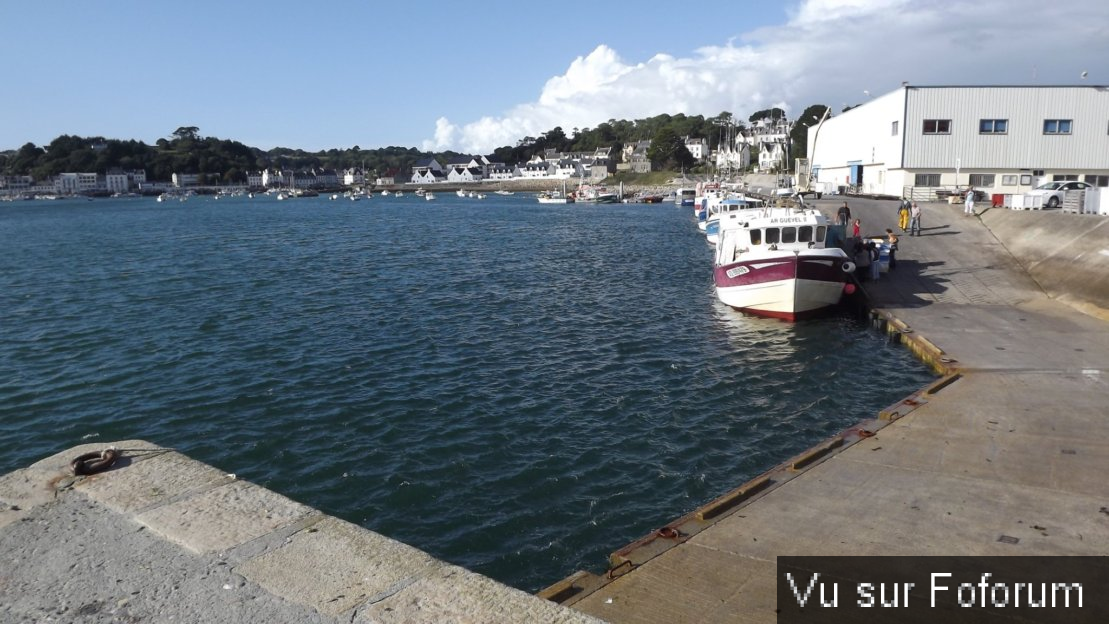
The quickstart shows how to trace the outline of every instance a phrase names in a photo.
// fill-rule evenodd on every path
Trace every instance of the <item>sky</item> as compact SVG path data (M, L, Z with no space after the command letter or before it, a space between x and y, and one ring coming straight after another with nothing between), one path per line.
M726 111L745 121L753 112L777 106L796 116L811 104L826 104L835 112L898 88L904 82L919 85L1109 85L1109 0L803 0L591 1L450 3L335 0L327 3L239 0L77 2L73 0L0 0L0 53L6 62L0 86L0 150L16 149L28 142L43 146L62 134L155 142L183 126L197 126L199 133L266 149L284 147L316 150L396 146L480 154L560 126L569 135L611 119L640 119L665 113L712 116Z

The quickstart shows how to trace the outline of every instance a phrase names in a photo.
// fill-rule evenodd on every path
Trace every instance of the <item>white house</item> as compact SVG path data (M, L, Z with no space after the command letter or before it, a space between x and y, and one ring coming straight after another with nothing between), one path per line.
M73 194L88 191L96 190L98 186L98 177L96 173L61 173L55 178L54 189L57 193Z
M365 177L364 173L361 169L353 168L343 170L342 184L348 186L363 185L365 182Z
M818 136L815 125L808 130L808 152L817 181L853 187L864 193L892 196L935 197L936 190L964 188L969 184L988 195L1024 193L1040 182L1055 180L1082 180L1098 186L1109 186L1109 86L914 86L906 85L824 122Z
M550 166L546 161L540 160L533 160L519 167L520 177L527 178L539 178L548 177Z
M685 137L684 142L685 146L692 156L698 161L703 161L706 157L708 153L708 146L707 139L700 137Z
M446 175L441 171L424 168L413 173L411 179L411 184L434 184L446 181Z
M452 168L447 175L447 181L453 183L464 183L481 181L483 178L482 169L479 167L466 167L458 166Z
M744 171L751 165L751 154L750 145L745 142L737 142L733 147L726 144L722 145L716 153L716 157L715 162L717 169L730 172L733 171Z
M292 175L291 171L265 169L262 173L261 178L261 186L268 188L281 187L286 187L291 183Z
M248 172L247 174L248 186L252 188L256 188L264 186L263 181L263 172L253 171L255 172Z
M488 177L489 180L509 180L515 178L515 167L511 167L503 164L496 164L491 166Z
M118 170L114 170L106 173L104 178L106 190L113 193L124 193L129 191L129 179L127 173Z

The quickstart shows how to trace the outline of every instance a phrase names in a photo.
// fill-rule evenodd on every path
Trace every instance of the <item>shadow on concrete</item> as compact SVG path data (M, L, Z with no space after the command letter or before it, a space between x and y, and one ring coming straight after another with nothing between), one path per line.
M904 307L921 307L933 303L935 296L944 293L948 288L949 279L938 276L934 271L937 267L944 266L943 262L927 262L911 259L903 259L899 258L895 269L881 275L880 280L863 282L862 286L865 290L872 306L877 307L899 306Z

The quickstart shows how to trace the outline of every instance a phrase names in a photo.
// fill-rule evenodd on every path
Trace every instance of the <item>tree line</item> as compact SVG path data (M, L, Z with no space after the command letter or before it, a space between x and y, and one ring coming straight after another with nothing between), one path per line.
M62 172L105 172L113 169L145 170L148 180L169 180L173 173L199 174L203 183L241 184L247 182L247 172L270 168L308 170L359 168L378 176L393 172L407 172L420 160L432 156L442 163L467 154L450 151L426 152L410 147L393 146L364 150L358 146L314 152L282 147L265 151L232 140L201 136L196 126L182 126L152 146L140 141L61 135L43 147L30 142L13 151L0 152L0 171L7 175L30 175L37 180L49 179ZM641 141L652 141L647 156L656 168L695 170L696 162L685 146L683 137L705 138L713 149L746 125L727 111L712 117L664 114L639 120L609 120L591 128L574 128L570 134L558 126L536 137L525 137L512 146L499 147L487 156L494 162L523 163L551 148L559 152L590 152L609 146L615 159L625 145ZM822 104L807 107L793 128L793 155L803 157L806 128L827 109ZM784 117L784 111L774 108L754 113L747 121Z

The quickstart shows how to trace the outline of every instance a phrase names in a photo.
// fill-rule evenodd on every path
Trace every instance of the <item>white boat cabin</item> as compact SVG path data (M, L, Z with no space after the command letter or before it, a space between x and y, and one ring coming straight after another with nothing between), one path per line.
M722 214L721 228L717 245L716 264L721 265L737 261L746 254L756 254L824 248L828 230L826 217L812 209L800 210L789 208L769 208L760 210L746 210Z

